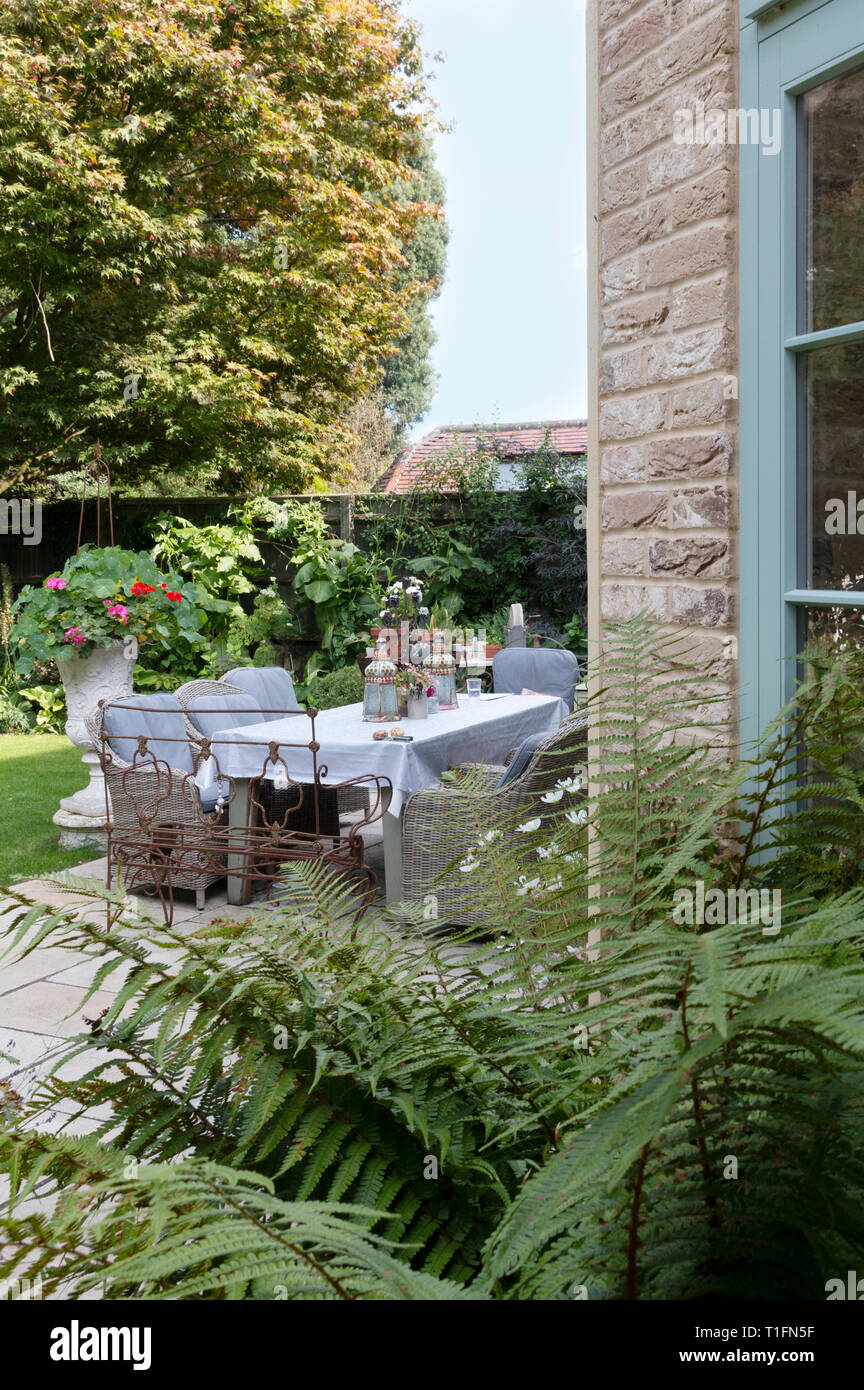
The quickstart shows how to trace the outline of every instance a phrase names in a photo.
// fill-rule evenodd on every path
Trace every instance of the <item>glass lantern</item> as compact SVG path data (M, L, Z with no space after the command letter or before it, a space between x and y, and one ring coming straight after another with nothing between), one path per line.
M447 648L443 634L437 631L433 636L433 649L426 668L426 674L437 692L440 710L457 708L458 704L456 690L456 665L453 657Z
M369 722L394 721L398 719L398 693L396 683L397 667L388 655L386 638L380 636L376 644L376 655L366 668L363 710L363 720Z

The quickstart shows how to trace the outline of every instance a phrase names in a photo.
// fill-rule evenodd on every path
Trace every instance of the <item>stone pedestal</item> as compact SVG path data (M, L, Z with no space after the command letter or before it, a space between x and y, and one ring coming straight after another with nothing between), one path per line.
M106 788L99 761L84 720L85 716L97 708L99 702L132 695L137 646L134 638L100 649L87 658L72 657L60 664L66 695L68 716L65 731L71 742L84 751L82 759L90 780L81 790L62 800L53 820L58 827L60 846L68 848L105 847L110 816Z

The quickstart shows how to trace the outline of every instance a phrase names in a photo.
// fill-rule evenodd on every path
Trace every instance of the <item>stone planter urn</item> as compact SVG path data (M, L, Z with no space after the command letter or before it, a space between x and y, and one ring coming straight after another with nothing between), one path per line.
M133 679L138 647L136 639L130 638L96 650L86 658L74 656L59 664L66 695L68 718L64 729L71 742L84 752L82 760L89 773L89 784L69 797L63 798L53 820L58 827L60 845L66 847L104 847L107 841L108 809L105 784L98 757L84 721L85 716L97 708L99 701L130 696L133 692Z

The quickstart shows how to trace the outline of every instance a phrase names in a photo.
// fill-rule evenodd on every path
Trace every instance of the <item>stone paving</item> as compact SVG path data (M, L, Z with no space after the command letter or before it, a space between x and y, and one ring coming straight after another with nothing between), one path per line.
M59 947L45 946L32 951L23 961L0 960L0 1077L21 1095L28 1094L57 1057L64 1039L86 1029L85 1018L95 1018L108 1006L122 985L119 971L84 1003L87 988L101 962ZM240 919L268 905L263 892L247 907L229 907L224 885L216 885L208 891L204 910L196 910L193 894L176 896L174 926L181 934L191 934L217 918ZM104 906L38 879L13 884L13 891L48 907L66 908L93 919L104 915ZM367 861L379 876L379 895L383 895L383 850L379 836L367 835ZM107 859L87 862L70 871L74 876L106 881ZM157 902L140 892L135 895L142 914L160 923L163 916ZM21 912L21 905L11 898L0 896L0 925ZM77 1118L64 1132L79 1133L95 1127L99 1116ZM64 1121L62 1105L54 1113L45 1117L45 1129L59 1130ZM6 947L0 935L0 951Z

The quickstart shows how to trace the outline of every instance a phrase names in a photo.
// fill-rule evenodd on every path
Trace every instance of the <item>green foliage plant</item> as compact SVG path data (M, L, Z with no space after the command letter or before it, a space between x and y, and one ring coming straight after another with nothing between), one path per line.
M377 569L373 560L352 543L332 535L327 528L321 508L316 503L293 501L281 507L270 523L267 535L285 548L294 572L292 582L299 608L311 606L320 643L307 665L306 680L311 680L319 670L338 669L358 655L371 639L369 628L377 617Z
M239 596L255 591L256 582L265 572L261 552L250 529L234 518L224 524L198 525L181 517L166 514L157 518L155 524L155 542L151 552L153 559L187 575L191 580L201 583L214 597L236 600Z
M564 458L555 451L550 439L516 463L512 489L495 490L501 469L514 463L493 431L479 427L476 447L469 451L458 448L428 461L421 487L403 497L369 496L358 499L357 514L363 526L364 543L378 565L392 574L413 571L424 574L430 605L441 604L459 612L460 620L478 627L477 616L521 601L526 615L537 614L560 636L575 612L586 621L587 579L584 520L587 483L584 460Z
M307 688L307 698L311 704L320 709L328 709L362 702L364 697L365 681L357 664L327 672L319 672Z
M64 691L62 685L37 685L21 688L20 695L35 707L35 726L40 732L63 734L67 715Z

